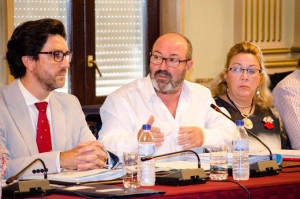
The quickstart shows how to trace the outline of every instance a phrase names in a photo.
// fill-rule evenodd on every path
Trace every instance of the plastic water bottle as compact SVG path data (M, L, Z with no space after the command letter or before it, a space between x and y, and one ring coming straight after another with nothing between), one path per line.
M249 146L248 135L244 128L244 121L240 120L239 120L237 121L236 122L236 128L233 135L233 149L232 147L233 155L233 161L232 165L233 173L233 178L236 180L248 180L249 178Z
M151 125L146 124L142 126L143 131L139 139L139 144L138 148L139 154L139 158L147 156L153 156L154 154L155 148L155 144L150 129L151 129ZM155 184L155 163L153 159L145 161L139 161L139 168L138 177L140 180L142 186L154 186Z

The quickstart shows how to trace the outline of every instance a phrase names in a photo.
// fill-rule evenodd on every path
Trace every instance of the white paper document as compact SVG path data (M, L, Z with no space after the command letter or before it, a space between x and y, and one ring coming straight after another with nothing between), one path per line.
M279 154L283 157L281 158L300 158L300 150L271 150L273 154ZM269 153L266 151L258 153L260 155L265 155Z
M197 161L194 155L192 156L188 156L187 161L183 161L163 162L156 162L155 164L158 169L174 170L189 169L193 169L198 167L197 165ZM249 154L249 162L250 164L261 161L265 161L270 160L270 156L268 152L261 154ZM208 153L201 153L203 154L198 154L200 158L201 168L202 168L206 171L210 171L210 154ZM280 154L276 154L274 153L272 157L279 165L282 161L282 158ZM228 159L228 164L230 168L232 164L232 153L227 153Z
M54 181L64 182L77 183L89 182L98 181L104 181L111 180L119 178L123 176L123 171L119 169L115 170L99 169L96 169L92 170L84 171L68 170L64 170L63 172L55 174L48 174L47 176L49 180ZM41 174L38 174L40 175L36 175L24 176L24 179L43 179L45 175Z
M199 168L197 162L193 161L174 161L172 162L157 162L156 161L155 166L160 169L171 170L191 169ZM206 171L208 171L210 168L210 164L208 163L202 163L201 161L201 168L202 168Z

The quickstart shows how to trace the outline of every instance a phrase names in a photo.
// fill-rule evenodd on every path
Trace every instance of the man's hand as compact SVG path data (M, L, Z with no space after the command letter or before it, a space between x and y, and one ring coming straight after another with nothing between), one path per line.
M104 147L104 145L98 141L90 141L92 142L80 143L77 146L77 147L71 150L65 152L61 152L60 157L60 164L62 168L72 169L76 169L80 171L83 170L93 169L105 167L106 166L105 159L107 158L107 154L103 151Z
M154 122L154 117L155 116L151 115L148 120L146 124L150 124L151 126L151 131L155 144L156 148L157 147L161 146L164 141L164 134L159 130L161 129L157 127L153 127L152 125ZM143 130L142 128L141 128L138 133L138 137L137 138L139 142L139 139Z
M178 139L178 145L184 145L183 148L185 150L193 148L202 146L204 142L204 137L202 129L198 127L180 127L179 131L178 132L179 135L177 139Z

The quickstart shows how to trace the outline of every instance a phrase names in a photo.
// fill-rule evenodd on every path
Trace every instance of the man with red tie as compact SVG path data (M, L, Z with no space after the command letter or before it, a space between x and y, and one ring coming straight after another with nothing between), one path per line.
M14 175L38 157L44 161L49 173L59 172L61 168L84 170L98 168L106 166L105 160L108 156L102 143L98 142L88 127L78 99L72 95L53 91L56 89L63 87L69 64L72 58L72 54L68 49L65 39L66 35L64 26L60 21L53 19L43 19L39 20L26 22L18 26L15 30L7 46L7 52L6 56L11 74L16 78L10 85L0 89L0 144L7 162L5 178ZM34 169L30 169L26 174L31 174ZM41 166L35 165L35 169Z

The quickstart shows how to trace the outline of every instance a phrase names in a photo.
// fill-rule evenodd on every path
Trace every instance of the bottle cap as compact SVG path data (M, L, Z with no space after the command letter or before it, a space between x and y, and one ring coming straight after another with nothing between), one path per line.
M244 126L244 121L242 120L237 120L236 123L237 126Z
M150 130L151 129L151 125L149 124L144 124L142 127L143 130Z

